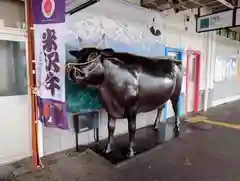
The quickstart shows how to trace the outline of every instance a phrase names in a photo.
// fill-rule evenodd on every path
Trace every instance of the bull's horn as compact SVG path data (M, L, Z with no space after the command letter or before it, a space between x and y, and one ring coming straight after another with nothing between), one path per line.
M99 41L99 42L96 47L97 49L100 48L101 45L104 40L104 39L106 35L105 32L101 37Z
M66 66L66 71L69 72L70 72L70 70L72 67L72 65L68 63Z
M76 38L80 44L82 42L82 38L78 36Z

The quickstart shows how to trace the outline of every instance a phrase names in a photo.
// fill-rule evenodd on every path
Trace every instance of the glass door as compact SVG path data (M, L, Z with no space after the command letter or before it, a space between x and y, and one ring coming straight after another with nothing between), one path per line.
M0 40L0 72L1 76L0 81L0 112L1 116L0 133L0 141L1 145L0 154L0 164L11 162L31 155L31 123L29 118L28 85L27 67L26 52L26 41L20 41Z
M188 65L188 112L189 112L193 111L194 107L194 94L196 79L196 56L193 54L191 54L189 60L187 67Z

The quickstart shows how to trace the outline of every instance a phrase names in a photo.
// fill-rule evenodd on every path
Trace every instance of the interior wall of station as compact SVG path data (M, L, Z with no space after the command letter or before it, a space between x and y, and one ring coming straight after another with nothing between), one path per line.
M158 41L164 43L163 36L157 37L153 36L150 32L149 29L152 24L153 17L156 17L157 22L156 27L162 31L162 34L164 34L163 23L164 22L161 18L158 13L132 5L132 6L125 5L129 3L121 3L113 1L104 1L104 0L79 12L72 16L67 18L67 22L70 27L81 37L88 36L95 36L98 38L102 32L103 28L109 38L125 43L129 43L131 40L133 44L143 40L148 41ZM69 148L71 148L75 146L74 134L72 129L69 131L43 127L43 151L44 155L48 154ZM147 125L148 124L152 124L156 115L156 111L151 111L153 112L138 115L137 120L137 127L139 128ZM100 139L107 138L107 115L105 111L100 111L100 120L101 124L100 133ZM93 130L88 132L80 133L79 138L81 144L87 144L93 142ZM116 128L115 135L127 132L127 120L117 120L116 124ZM88 19L87 23L87 31L83 31L86 27L75 22Z
M186 49L195 49L201 51L201 81L200 89L204 90L206 77L205 75L206 59L206 48L207 38L205 34L199 34L195 33L195 23L194 14L190 11L175 16L172 12L162 14L133 5L126 3L120 3L115 1L103 0L98 3L75 14L67 18L67 23L77 34L89 36L96 36L98 29L94 28L88 28L88 34L83 31L84 27L76 23L85 18L89 18L88 26L102 25L110 37L123 42L129 41L121 35L121 33L127 33L113 26L124 26L128 33L133 37L133 41L140 41L144 40L157 41L161 42L166 45L173 48L183 48L183 64L186 65ZM74 147L75 144L73 130L69 131L65 131L51 128L43 128L43 149L44 155ZM149 113L139 114L137 118L137 128L142 127L153 123L156 115L156 110ZM101 125L100 132L100 138L102 139L107 137L107 116L105 111L101 111L100 116ZM81 144L86 144L94 141L93 138L93 131L79 133L79 140L81 140ZM124 133L127 132L127 120L117 120L116 127L116 134ZM155 27L161 30L162 36L158 37L154 36L150 33L149 29L152 24L152 20L155 16L156 22ZM174 116L170 103L169 105L170 109L168 109L168 117ZM190 15L190 22L183 22L186 15ZM188 31L185 31L185 27L188 27ZM116 32L120 35L116 36Z
M197 8L192 10L187 10L180 13L176 15L170 10L165 11L160 14L164 17L165 23L165 42L166 46L173 47L181 48L183 53L182 58L183 68L186 68L187 58L187 50L198 50L201 54L200 59L200 92L204 92L206 87L207 77L206 72L207 58L208 46L207 46L209 42L208 33L200 34L196 33L196 20L195 15L197 15ZM181 110L181 114L186 114L184 109L185 105L185 101L186 93L185 95L186 84L186 80L184 76L182 87L183 96ZM167 107L168 107L167 112L167 117L172 117L174 114L172 108L171 102L168 100ZM200 103L199 105L200 109L203 109L204 99L204 95L200 93ZM209 11L204 9L202 10Z

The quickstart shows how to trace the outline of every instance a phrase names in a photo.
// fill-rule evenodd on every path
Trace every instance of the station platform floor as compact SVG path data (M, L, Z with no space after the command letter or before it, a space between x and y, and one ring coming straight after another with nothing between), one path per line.
M173 140L161 148L156 149L141 157L120 167L120 170L124 172L130 180L173 181L240 181L240 175L239 169L240 163L240 144L237 142L240 135L240 118L239 120L240 112L240 101L236 101L228 104L221 105L217 107L211 108L206 112L199 113L198 115L207 117L207 121L204 125L201 121L198 123L190 125L194 130L192 134L189 134L178 139Z
M123 157L116 157L122 153L116 152L111 155L105 156L99 152L96 148L106 143L103 141L96 146L91 146L79 153L74 153L74 150L70 150L45 157L43 160L45 167L34 172L31 167L32 163L31 158L0 168L0 181L8 181L12 180L23 181L32 181L36 180L53 181L127 181L219 181L240 181L240 145L238 140L240 136L240 100L230 103L211 108L206 112L201 112L195 115L189 115L181 124L181 134L176 138L171 134L171 121L160 126L160 137L165 137L165 139L157 139L156 145L152 144L156 133L151 128L143 128L138 131L136 137L137 150L143 150L133 158L129 159L122 159ZM121 146L117 150L121 149L123 145L127 146L127 135L122 135L116 139L116 144ZM151 149L146 150L143 145L147 145L146 143L150 144ZM166 127L168 123L170 126Z

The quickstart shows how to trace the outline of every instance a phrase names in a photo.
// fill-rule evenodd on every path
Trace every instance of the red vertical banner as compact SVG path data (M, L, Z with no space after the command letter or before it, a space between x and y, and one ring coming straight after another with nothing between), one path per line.
M65 21L65 0L34 0L33 6L34 22L34 37L35 49L36 71L37 88L38 102L38 106L41 120L44 126L59 128L64 129L68 129L68 120L66 107L65 84L65 63L66 59L65 48L65 41L64 37L67 31Z
M67 129L68 125L66 113L65 100L65 46L63 38L63 33L66 32L64 28L65 26L65 0L27 0L27 7L28 31L28 55L29 63L30 85L32 89L31 93L32 103L32 152L35 167L40 166L40 161L38 139L38 137L43 135L38 135L37 128L38 123L41 127L43 125L38 120L40 118L44 125ZM47 111L43 111L47 104L48 109L47 114L43 114ZM39 110L40 116L37 115Z

